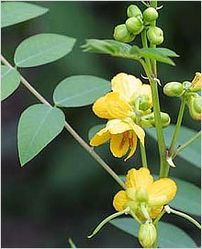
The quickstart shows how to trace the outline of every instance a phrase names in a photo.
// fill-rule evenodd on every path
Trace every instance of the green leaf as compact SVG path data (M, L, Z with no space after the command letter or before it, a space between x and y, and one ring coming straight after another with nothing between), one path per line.
M186 181L182 180L181 179L172 177L172 179L176 181L177 187L177 193L175 197L171 203L170 202L170 206L175 208L181 211L200 216L201 214L201 193L200 188L199 188L193 184Z
M172 57L179 57L179 55L175 52L167 48L163 48L159 47L154 49L158 51L165 56Z
M22 114L19 121L18 128L18 147L20 162L22 166L32 159L34 157L49 143L61 132L64 126L65 121L65 117L63 113L60 109L47 106L43 104L36 104L26 109Z
M5 99L15 91L18 87L20 83L20 75L16 69L12 69L7 66L1 65L1 100L3 101Z
M15 52L14 60L16 65L19 67L30 67L37 66L49 63L59 59L69 53L70 53L73 47L76 40L73 38L61 35L48 33L43 33L45 34L38 34L30 37L21 42L21 43L17 48Z
M195 141L191 145L187 147L176 156L178 156L184 159L193 165L198 168L201 168L201 148L200 139L199 139ZM191 138L197 133L196 131L186 127L182 126L181 125L180 132L180 133L177 139L177 146L181 145L188 141ZM172 139L173 134L175 127L175 125L169 125L168 127L163 130L165 138L166 146L169 147ZM148 134L153 138L156 140L156 133L155 129L151 128L146 130L147 134Z
M97 132L105 127L105 124L98 124L100 125L96 125L92 127L91 127L88 133L88 137L90 141L92 138Z
M92 39L88 39L84 45L82 47L84 52L88 52L104 54L108 54L112 56L125 58L132 59L139 59L138 49L132 53L131 53L130 49L133 47L125 43L120 42L113 40L104 40ZM135 47L138 48L137 46Z
M166 248L178 248L185 247L196 248L196 244L195 243L184 231L177 227L171 224L159 221L159 234L158 243L159 247ZM139 226L137 222L132 218L117 218L109 222L119 229L135 237L137 237Z
M42 15L48 11L48 9L43 7L37 6L37 5L25 2L3 2L1 5L1 27L5 27L19 23Z
M145 58L153 59L158 61L161 62L172 65L174 66L175 64L169 57L165 55L164 48L162 52L162 49L159 50L158 48L143 48L139 50L140 55Z
M72 76L65 79L61 82L59 83L54 92L53 96L54 102L57 106L68 107L76 107L85 106L91 104L97 99L105 94L111 90L111 85L109 81L94 76L86 75L80 75L76 76Z

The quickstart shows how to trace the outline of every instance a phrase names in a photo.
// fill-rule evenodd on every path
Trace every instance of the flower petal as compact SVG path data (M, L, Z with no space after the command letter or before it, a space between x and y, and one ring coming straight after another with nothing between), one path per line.
M163 208L163 206L159 206L161 207L155 207L154 209L150 209L152 210L149 212L151 218L153 219L157 217L161 212Z
M127 200L127 196L125 192L126 191L121 190L123 191L120 191L114 196L113 203L114 208L118 211L123 211L124 209L124 207L123 207L125 203L126 203L128 199Z
M119 119L114 119L112 120L111 120L107 122L107 126L106 126L110 133L112 134L116 134L123 133L129 130L131 130L131 129L130 125L123 121Z
M123 160L125 161L132 157L136 150L137 146L137 138L136 134L132 131L128 132L130 133L129 142L130 149L130 153L128 155L126 159Z
M193 88L199 91L201 89L202 85L202 77L201 73L197 72L196 71L194 79L192 80L192 84Z
M121 98L126 101L129 102L132 96L135 92L138 92L142 84L142 83L139 79L132 75L129 75L125 73L120 73L113 77L113 78L111 82L112 84L112 88L113 92L119 93Z
M173 199L176 194L177 188L176 183L172 180L168 178L162 178L162 179L155 181L150 187L148 191L149 191L149 196L150 202L155 202L157 199L158 201L158 205L164 205L168 203ZM162 200L160 204L159 199L162 198Z
M132 114L133 110L132 108L128 103L121 99L118 93L110 92L96 101L93 106L93 110L95 114L99 117L108 119L119 118L124 118L129 116Z
M134 123L132 119L128 118L124 120L126 121L124 122L126 122L130 125L132 130L136 133L137 137L141 140L140 141L143 145L144 147L144 141L145 133L143 129L139 126Z
M129 188L133 187L131 188L137 189L141 187L145 188L146 189L150 188L150 187L153 182L153 178L150 174L150 172L147 168L143 168L143 167L138 170L134 169L134 168L128 171L128 173L126 177L126 187Z
M102 129L94 135L92 139L90 141L90 145L93 146L98 146L106 142L110 139L110 134L107 128L104 128Z
M110 149L112 153L114 156L119 158L125 155L127 152L129 148L129 141L127 135L123 133L119 134L117 134L113 135L112 133L110 143Z

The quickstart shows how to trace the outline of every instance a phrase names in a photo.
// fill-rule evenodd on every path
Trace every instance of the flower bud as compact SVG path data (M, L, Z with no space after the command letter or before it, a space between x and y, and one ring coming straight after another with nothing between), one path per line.
M186 90L190 90L190 89L192 85L192 83L188 81L185 81L182 83L184 90L188 91Z
M149 43L156 45L160 45L163 41L164 40L163 33L162 29L157 27L150 27L147 32L147 36L149 41L151 42Z
M140 122L141 127L146 128L155 127L155 121L154 114L153 112L147 115L143 116L142 116L139 122ZM167 113L161 112L160 113L161 118L162 126L165 127L169 125L171 120L170 121L170 117Z
M134 35L129 33L125 24L121 24L121 25L116 26L114 30L114 34L113 35L115 40L122 42L127 42L125 43L133 41L135 37Z
M149 23L156 20L158 17L158 13L156 9L152 7L150 7L146 9L143 13L143 17L145 22Z
M147 223L140 225L140 226L138 234L138 239L143 248L152 248L152 246L156 240L157 236L157 234L155 226L151 223Z
M136 17L131 17L127 19L125 25L126 23L126 26L129 32L130 32L136 35L140 33L142 32L140 31L142 31L144 27L143 23L141 19Z
M142 202L148 202L148 198L149 198L147 190L144 188L143 187L139 188L136 192L136 197L137 201Z
M192 91L196 92L201 90L202 84L202 77L201 73L197 72L195 75L194 79L192 81L192 85L190 89Z
M182 95L183 91L184 91L183 86L181 83L177 82L169 82L171 83L167 83L164 87L163 90L164 94L170 97L178 97Z
M143 111L144 111L148 110L151 106L151 102L149 96L145 95L143 95L139 97L139 109Z
M201 120L201 111L202 101L202 97L199 95L195 96L191 96L189 100L188 101L189 112L191 116L194 120Z
M142 18L142 13L140 9L135 5L130 5L127 9L127 16L130 17L137 17L138 16Z

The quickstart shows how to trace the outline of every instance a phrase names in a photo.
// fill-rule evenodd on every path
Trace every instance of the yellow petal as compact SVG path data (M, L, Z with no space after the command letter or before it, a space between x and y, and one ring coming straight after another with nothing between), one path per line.
M93 110L95 114L99 117L108 119L119 118L123 118L127 117L131 115L133 111L132 107L126 102L120 98L119 94L117 93L110 92L96 101L93 106Z
M161 212L163 208L163 206L159 206L161 207L156 207L149 212L150 217L153 219L157 217Z
M129 188L133 187L131 188L137 189L141 187L145 188L146 189L150 188L150 187L153 182L153 178L150 174L150 172L147 168L143 168L143 167L138 170L134 169L134 168L128 171L128 173L126 177L126 187Z
M139 79L132 75L130 75L123 73L119 73L113 78L111 82L112 84L112 88L113 92L119 93L121 98L129 103L130 99L135 92L138 92L142 84L142 83Z
M149 196L150 202L155 202L155 199L160 199L162 196L162 203L157 203L163 205L164 205L168 203L173 199L176 194L177 188L176 183L172 180L168 178L163 178L161 179L156 181L150 186L149 191Z
M93 111L98 117L107 119L111 119L113 118L108 111L108 104L106 100L107 98L106 94L105 96L102 97L97 100L94 104L92 110L93 108Z
M94 135L92 139L90 141L90 145L93 146L98 146L106 142L110 139L110 134L107 128L104 128L102 129Z
M194 79L192 80L192 84L193 88L199 91L201 89L202 85L202 77L201 73L197 72L196 71Z
M110 143L110 149L112 153L114 156L119 158L125 155L127 152L129 148L129 143L128 139L127 134L121 133L122 134L117 134L113 135L112 133Z
M129 140L130 152L127 157L124 161L125 161L132 157L136 150L137 146L137 138L136 134L132 131L129 132L130 134Z
M123 133L129 130L131 130L131 129L130 125L123 121L119 119L114 119L112 120L111 120L107 122L107 126L106 126L110 133L112 134L116 134Z
M123 205L124 207L124 205L127 201L127 196L125 192L126 191L121 190L123 191L119 191L115 196L113 200L113 204L114 208L118 211L123 211L124 209Z
M134 123L132 119L128 118L124 120L126 121L124 122L126 122L130 125L132 130L136 133L137 137L141 140L140 141L143 145L144 147L144 141L145 133L143 129L139 126Z

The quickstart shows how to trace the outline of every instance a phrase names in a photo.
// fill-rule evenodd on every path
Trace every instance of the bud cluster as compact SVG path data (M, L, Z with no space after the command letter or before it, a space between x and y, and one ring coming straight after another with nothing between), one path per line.
M186 99L186 103L188 107L190 115L193 119L197 120L201 120L201 113L202 97L196 92L201 91L202 79L201 73L197 72L192 82L186 81L182 83L178 82L170 82L165 85L163 89L164 94L170 97L182 97L182 96Z
M114 32L114 39L121 42L129 43L133 41L137 35L141 33L144 29L147 30L147 37L150 43L154 45L158 45L162 43L164 39L163 34L163 30L158 27L155 26L154 23L158 17L158 13L156 9L152 7L149 7L142 12L136 5L130 5L127 9L127 17L128 17L124 24L121 24L115 27Z

